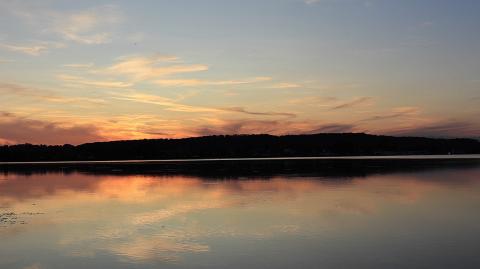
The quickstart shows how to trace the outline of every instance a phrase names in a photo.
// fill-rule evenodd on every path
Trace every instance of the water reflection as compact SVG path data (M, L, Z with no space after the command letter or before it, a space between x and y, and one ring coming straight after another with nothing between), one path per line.
M36 174L16 173L8 172L0 176L0 222L0 268L203 268L320 268L412 268L419 264L426 268L477 268L480 264L476 253L480 246L480 229L477 224L480 220L480 166L471 163L467 165L446 167L397 170L393 173L364 173L360 176L342 175L327 177L310 172L273 173L269 178L268 173L260 171L258 177L238 174L236 179L214 180L186 173L112 173L74 170L67 174L54 171Z

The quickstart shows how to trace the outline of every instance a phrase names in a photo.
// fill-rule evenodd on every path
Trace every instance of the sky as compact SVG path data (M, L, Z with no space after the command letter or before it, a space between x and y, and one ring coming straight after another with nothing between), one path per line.
M30 143L57 144L147 138L175 138L208 135L265 133L277 135L334 132L363 132L373 134L439 137L480 137L480 0L241 0L111 1L18 1L0 0L0 144Z

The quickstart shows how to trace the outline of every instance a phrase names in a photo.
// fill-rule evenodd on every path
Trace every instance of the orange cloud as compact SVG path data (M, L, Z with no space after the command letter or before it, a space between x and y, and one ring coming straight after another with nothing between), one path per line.
M242 80L219 80L217 81L213 80L185 79L163 79L154 81L154 83L160 86L172 86L177 87L182 86L182 87L205 86L205 85L212 86L236 85L238 85L254 83L268 81L272 79L269 77L255 77L257 78Z
M60 79L68 83L78 84L81 85L94 87L107 88L127 88L132 86L133 84L131 83L119 81L105 80L107 81L93 80L89 80L82 77L81 77L62 74L57 76Z
M116 75L120 74L128 76L137 81L157 78L175 74L196 72L208 70L208 66L199 64L193 65L188 65L180 64L165 66L159 66L160 63L171 62L172 58L166 58L162 56L157 56L155 57L130 57L122 59L117 63L105 69L98 72Z
M26 143L49 144L61 144L68 143L77 144L99 140L104 140L104 137L100 136L96 127L92 125L80 125L34 120L16 116L9 113L3 113L0 117L0 139L12 143Z

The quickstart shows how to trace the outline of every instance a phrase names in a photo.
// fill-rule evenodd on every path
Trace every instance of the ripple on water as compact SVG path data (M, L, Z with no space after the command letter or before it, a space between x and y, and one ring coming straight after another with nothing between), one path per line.
M3 228L7 227L11 225L20 224L27 224L27 223L24 218L26 216L31 216L40 215L44 213L38 212L26 212L18 213L11 211L7 212L0 212L0 227L4 227Z

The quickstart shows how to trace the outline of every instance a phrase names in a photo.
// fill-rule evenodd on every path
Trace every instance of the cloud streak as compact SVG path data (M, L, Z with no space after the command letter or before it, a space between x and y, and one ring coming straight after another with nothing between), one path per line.
M171 111L193 113L214 113L231 112L251 115L260 116L280 116L295 117L296 115L292 113L282 112L265 112L251 111L246 109L242 107L221 107L217 108L198 106L182 104L172 99L164 97L149 94L130 92L132 93L128 93L114 94L114 99L136 102L162 106L166 109Z
M359 98L355 98L352 100L344 102L342 102L331 107L331 110L334 110L347 109L372 102L373 98L371 97L357 97Z
M121 57L113 64L104 68L98 68L95 70L91 70L91 74L102 75L106 75L119 78L126 80L130 83L134 84L138 82L148 82L163 87L180 87L219 86L243 85L271 81L272 77L260 76L243 79L208 79L186 78L179 78L175 76L208 71L209 67L204 64L185 64L177 56L166 56L159 55L150 57L138 56ZM294 87L294 84L287 84L279 86L288 87Z
M298 134L329 133L332 132L349 132L356 131L357 127L353 125L340 123L317 123L309 121L274 120L265 120L243 119L238 120L223 120L216 124L202 125L190 131L195 135L208 135L231 134L273 134L277 135Z
M450 121L441 121L428 124L398 129L397 130L389 131L388 133L393 135L412 136L440 137L457 137L461 134L466 137L476 137L480 136L480 126L477 125L470 122L464 121L448 120Z
M421 110L419 108L415 107L400 107L392 109L392 112L387 113L380 115L373 116L362 120L360 120L364 122L371 121L379 121L398 118L415 116L419 114Z
M173 58L166 58L162 56L157 56L155 57L130 57L122 59L113 65L103 70L99 70L98 73L103 73L113 75L125 75L136 81L143 80L155 79L177 74L197 72L208 70L208 66L200 64L188 65L182 64L178 64L165 66L160 64L171 63Z
M167 79L155 80L154 83L160 86L186 87L205 86L216 86L235 85L248 84L262 82L271 80L273 78L267 77L255 77L255 78L243 80L210 80L188 79Z
M17 52L33 56L38 56L48 51L48 47L44 45L18 45L4 44L0 44L0 47L15 52Z
M297 115L293 113L281 112L259 112L246 110L245 108L241 107L228 107L226 108L220 108L220 110L242 113L251 115L266 116L279 116L294 117Z
M134 84L126 82L109 80L105 81L93 80L86 79L82 77L81 77L62 74L57 76L59 79L65 81L65 82L79 85L95 87L106 88L127 88L132 86Z

